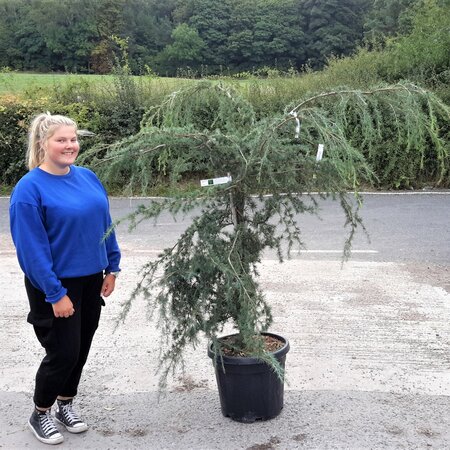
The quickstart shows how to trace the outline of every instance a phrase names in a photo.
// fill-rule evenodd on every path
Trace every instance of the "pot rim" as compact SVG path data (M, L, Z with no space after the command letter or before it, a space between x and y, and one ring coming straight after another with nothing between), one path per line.
M215 353L212 349L212 343L209 343L207 352L209 357L216 363L221 363L237 365L246 365L265 364L267 363L256 357L246 356L231 356ZM280 335L270 332L263 332L259 334L271 336L285 343L282 347L274 352L270 352L277 360L281 359L290 350L290 345L288 339ZM238 333L230 334L221 337L225 337L234 336L238 334Z

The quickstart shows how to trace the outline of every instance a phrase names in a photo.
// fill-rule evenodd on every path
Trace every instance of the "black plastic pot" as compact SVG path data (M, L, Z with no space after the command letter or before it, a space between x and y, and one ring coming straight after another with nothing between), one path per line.
M249 423L259 420L267 420L278 416L283 408L284 396L284 384L269 365L256 358L223 356L214 355L211 344L208 349L208 356L212 359L216 358L215 363L216 378L220 397L221 408L223 415L236 421ZM290 348L288 340L273 333L262 333L273 337L285 343L282 348L273 353L284 370L286 355Z

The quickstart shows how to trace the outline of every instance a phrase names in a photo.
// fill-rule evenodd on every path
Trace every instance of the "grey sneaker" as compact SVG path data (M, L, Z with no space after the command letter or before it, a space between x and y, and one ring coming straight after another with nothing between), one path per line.
M30 418L28 422L29 427L37 439L42 442L48 444L58 444L63 442L64 438L57 428L52 417L50 409L44 412L39 411L35 409Z
M88 427L73 409L72 400L57 400L57 407L55 415L55 419L60 423L65 426L68 431L72 433L80 433L86 431Z

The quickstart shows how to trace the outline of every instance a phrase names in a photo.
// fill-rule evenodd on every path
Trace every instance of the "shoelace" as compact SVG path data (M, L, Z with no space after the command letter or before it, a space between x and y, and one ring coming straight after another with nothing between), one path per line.
M69 404L61 405L61 407L63 415L67 421L67 422L71 424L79 423L83 422L81 420L73 410L72 407L72 403L67 403Z
M39 418L41 426L42 429L45 435L51 435L55 433L58 433L58 430L55 425L50 410L46 410L45 414L39 414Z

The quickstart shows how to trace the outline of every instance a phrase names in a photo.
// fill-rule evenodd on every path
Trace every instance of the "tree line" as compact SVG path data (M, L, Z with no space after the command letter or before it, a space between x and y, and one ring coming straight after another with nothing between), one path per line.
M269 67L283 70L300 69L306 65L319 69L331 55L340 56L351 54L364 40L374 42L386 36L407 30L410 7L421 0L166 0L162 2L158 0L0 0L0 66L22 71L58 71L76 73L109 73L113 67L122 43L126 43L130 68L133 74L154 73L173 76L180 70L200 75L224 74L256 70Z

